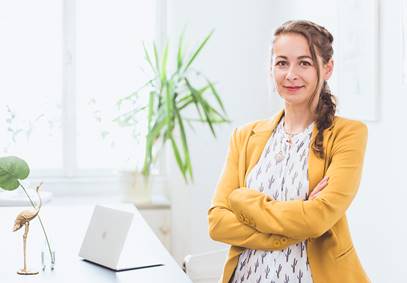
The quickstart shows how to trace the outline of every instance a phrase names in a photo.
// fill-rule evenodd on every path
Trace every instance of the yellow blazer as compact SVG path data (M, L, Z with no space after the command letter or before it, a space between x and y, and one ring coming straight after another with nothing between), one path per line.
M324 176L329 176L328 184L315 200L276 201L262 193L245 187L247 175L256 164L268 140L285 112L282 111L272 119L257 121L234 131L230 143L224 170L218 183L211 207L208 212L209 224L209 233L212 239L231 245L220 283L228 283L232 276L241 253L246 249L269 250L280 250L303 240L307 240L307 253L314 283L359 283L370 282L362 267L352 243L345 214L359 187L367 138L367 126L361 122L347 119L336 116L331 127L325 130L323 134L324 159L318 158L310 147L308 160L309 188L310 192ZM315 126L311 138L311 146L318 132Z

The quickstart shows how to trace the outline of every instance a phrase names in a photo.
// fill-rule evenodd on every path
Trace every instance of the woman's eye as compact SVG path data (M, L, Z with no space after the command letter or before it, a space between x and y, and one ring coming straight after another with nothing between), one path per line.
M288 63L285 61L278 61L278 63L277 61L275 65L278 66L284 66Z
M312 64L310 62L306 61L302 61L301 60L300 65L305 66L311 66Z

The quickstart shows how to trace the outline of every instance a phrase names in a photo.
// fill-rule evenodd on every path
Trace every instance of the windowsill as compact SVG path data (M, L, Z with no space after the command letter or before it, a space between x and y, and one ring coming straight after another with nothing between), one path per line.
M59 197L72 196L72 197L79 196L103 196L119 194L125 190L125 185L132 185L118 176L93 176L57 177L45 176L43 177L30 177L28 182L34 185L43 182L43 190L52 192L55 196Z
M51 200L47 205L54 206L60 206L91 205L102 204L100 205L107 204L121 204L125 203L129 204L130 202L124 201L122 197L117 195L111 196L86 196L78 198L79 197L72 197L68 196L62 197L56 197ZM167 209L171 207L169 200L163 195L153 195L151 202L140 202L130 203L135 205L139 209Z
M77 175L78 176L42 175L37 174L29 177L27 183L33 187L43 181L42 190L51 192L55 197L100 197L107 198L113 196L118 196L126 194L128 190L133 190L137 174L133 171L122 171L115 173L111 172L95 171L97 173ZM165 195L165 188L161 188L158 192L154 190L154 194L159 195ZM163 175L155 173L150 176L155 178L162 179Z
M140 176L134 172L128 171L121 171L120 173L95 176L96 175L86 175L71 177L55 176L34 176L22 181L25 188L33 194L33 199L36 200L37 196L33 189L42 182L41 188L44 204L49 205L74 205L79 204L114 203L130 203L135 204L138 208L151 209L165 209L170 207L169 195L164 176L155 173L150 176L152 185L151 200L141 200L145 195L139 196L140 192L136 194L136 187L143 184L139 181ZM20 188L15 191L0 195L0 206L29 206L30 204L24 192Z
M43 206L68 206L105 204L109 205L116 204L130 204L134 205L139 209L168 209L171 207L170 202L166 196L162 195L153 195L150 201L146 202L144 201L140 201L130 202L125 200L122 196L118 194L110 195L96 195L92 196L88 195L84 196L52 196L47 192L47 200L43 199ZM0 195L1 201L0 206L30 206L30 203L28 199L25 194L14 192L5 192ZM9 202L7 202L7 197L3 197L6 193L12 195ZM36 193L29 193L34 201L37 201L33 194ZM43 197L45 192L42 193Z

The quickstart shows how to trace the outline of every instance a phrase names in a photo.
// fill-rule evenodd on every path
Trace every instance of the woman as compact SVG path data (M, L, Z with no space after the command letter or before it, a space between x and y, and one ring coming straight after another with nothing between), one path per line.
M209 213L209 226L211 238L231 245L221 282L241 283L245 282L356 283L369 282L353 247L345 213L358 190L367 138L367 127L361 122L335 116L335 100L326 83L333 71L332 47L333 37L325 28L309 21L288 21L276 30L272 48L272 75L276 91L284 101L284 109L271 120L256 121L234 131L230 144L224 171L218 184Z

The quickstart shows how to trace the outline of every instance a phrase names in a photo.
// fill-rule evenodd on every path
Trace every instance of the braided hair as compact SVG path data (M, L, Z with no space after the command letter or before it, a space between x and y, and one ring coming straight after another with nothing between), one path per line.
M318 62L317 54L321 57L324 64L328 63L333 54L332 41L333 43L333 36L328 30L321 26L310 21L302 20L298 20L296 21L289 21L277 28L274 34L274 42L279 35L290 33L300 34L307 40L313 62ZM318 81L316 88L309 101L309 107L319 91L319 101L315 110L316 120L314 121L318 131L316 138L312 146L313 151L319 158L324 158L323 139L323 131L331 126L333 122L336 110L336 99L332 94L326 80L322 84L322 88L319 90L321 84L321 79L320 68L316 68Z

